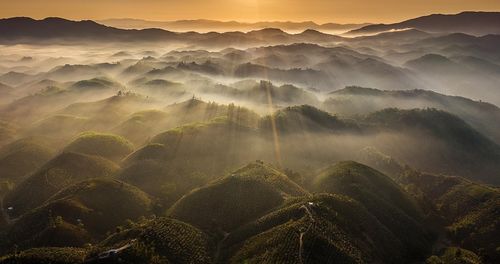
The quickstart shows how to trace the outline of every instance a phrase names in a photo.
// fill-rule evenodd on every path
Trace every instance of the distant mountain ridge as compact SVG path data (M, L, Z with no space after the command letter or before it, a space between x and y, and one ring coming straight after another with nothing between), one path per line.
M5 42L13 41L18 42L24 40L42 40L54 38L77 39L93 39L98 40L121 39L131 37L153 40L156 39L165 39L173 36L174 33L154 29L140 30L126 30L109 27L102 25L90 20L74 21L54 17L37 20L26 17L15 17L15 18L0 19L0 41Z
M285 21L266 21L250 23L234 21L222 21L202 19L167 21L154 21L139 19L119 18L117 19L109 19L95 21L104 25L120 28L129 29L162 28L161 29L176 31L202 31L206 32L211 31L216 31L220 32L227 31L246 31L257 30L267 28L279 28L285 31L303 31L308 29L312 29L322 31L346 31L355 29L370 25L370 23L350 23L346 24L330 23L319 24L312 21L297 22Z
M412 28L433 33L455 33L457 32L475 35L500 34L500 12L461 12L463 13L446 15L442 14L434 14L420 17L392 24L375 24L366 26L355 30L351 30L348 34L356 35L359 34L373 34L393 30L400 30Z
M56 39L59 42L64 40L71 41L128 41L143 42L164 41L190 43L198 43L203 42L207 45L230 44L248 45L253 44L287 43L306 42L328 42L337 41L343 39L342 37L327 34L312 30L307 30L298 34L293 34L287 33L280 29L274 28L268 28L251 31L246 33L240 32L229 32L221 33L211 32L207 33L189 32L180 33L159 29L151 28L138 30L136 29L123 29L106 26L90 20L75 21L52 17L39 20L26 17L15 17L13 18L0 19L0 43L30 43L38 41L48 41Z

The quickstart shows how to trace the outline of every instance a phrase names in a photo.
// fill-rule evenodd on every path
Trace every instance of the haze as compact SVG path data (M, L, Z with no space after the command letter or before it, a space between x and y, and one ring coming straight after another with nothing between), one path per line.
M355 263L500 264L500 12L485 12L500 7L494 2L432 1L363 1L183 1L39 1L12 1L1 4L0 19L0 264L126 264Z
M76 19L132 18L163 21L168 20L193 19L233 20L249 22L262 21L314 21L319 23L334 22L338 23L389 22L406 19L431 13L455 13L465 10L472 10L492 11L500 9L500 1L494 0L409 0L405 1L393 0L370 1L362 0L311 0L307 1L303 0L193 0L177 1L145 0L141 1L129 0L49 0L45 1L33 0L22 0L16 1L0 0L0 17L26 16L40 18L55 16Z

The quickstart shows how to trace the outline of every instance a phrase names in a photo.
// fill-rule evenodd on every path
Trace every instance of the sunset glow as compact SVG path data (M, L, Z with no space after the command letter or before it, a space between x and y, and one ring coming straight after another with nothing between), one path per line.
M97 19L120 18L134 18L152 20L204 19L245 21L247 22L276 20L283 21L313 21L321 23L327 22L348 23L375 22L391 22L431 13L455 13L464 10L479 10L486 11L500 9L500 1L494 0L479 0L475 1L465 0L410 0L406 1L390 0L375 1L355 0L233 0L187 0L183 1L161 0L145 0L141 1L131 0L49 0L45 1L33 0L22 0L16 1L0 0L0 17L27 16L38 18L53 16L63 17L71 19Z

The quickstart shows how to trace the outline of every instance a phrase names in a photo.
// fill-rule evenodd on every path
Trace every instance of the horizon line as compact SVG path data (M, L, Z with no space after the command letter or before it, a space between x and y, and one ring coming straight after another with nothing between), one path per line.
M400 20L396 20L392 22L382 22L378 21L364 22L336 22L332 21L326 22L319 22L312 20L302 20L298 21L288 20L257 20L253 21L245 20L221 20L206 18L188 18L168 20L150 20L145 18L125 17L92 18L74 18L59 16L45 16L41 17L33 16L25 16L21 15L17 16L2 17L0 19L23 18L30 18L36 20L43 20L49 18L59 18L72 21L94 21L127 20L133 20L158 23L164 23L184 21L208 21L226 23L254 24L259 23L313 23L319 26L327 24L349 25L350 24L390 24L427 16L436 15L456 15L464 13L500 13L500 10L496 11L472 10L466 10L454 13L428 13L423 15L410 17Z

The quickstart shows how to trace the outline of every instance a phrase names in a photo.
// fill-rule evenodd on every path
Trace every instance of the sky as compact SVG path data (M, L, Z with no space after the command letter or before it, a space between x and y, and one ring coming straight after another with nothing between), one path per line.
M79 20L84 19L133 18L149 20L164 21L186 19L208 19L226 21L233 20L245 22L266 21L314 21L319 23L334 22L341 23L380 22L384 23L395 22L432 13L442 13L447 14L456 13L467 10L476 11L500 11L500 0L0 0L0 17L28 16L33 18L58 17Z

